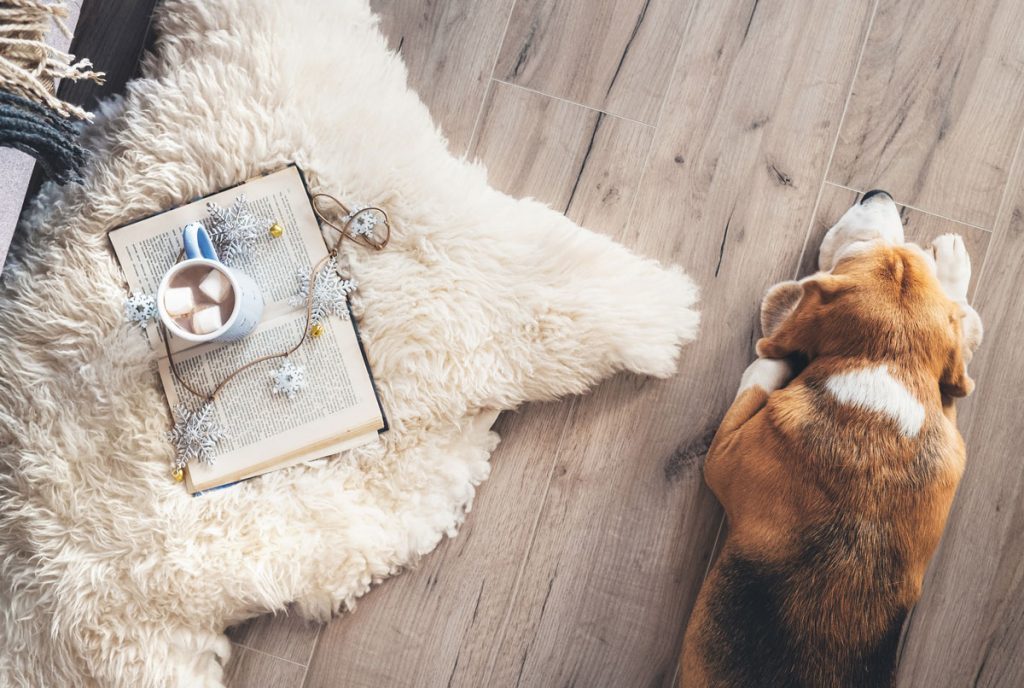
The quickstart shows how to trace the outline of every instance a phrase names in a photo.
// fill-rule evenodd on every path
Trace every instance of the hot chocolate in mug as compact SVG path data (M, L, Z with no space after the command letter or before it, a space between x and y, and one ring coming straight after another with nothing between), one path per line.
M187 225L182 232L185 260L173 265L164 276L157 292L157 305L161 321L174 336L196 343L236 341L252 332L258 324L264 308L264 297L257 284L247 275L236 269L224 265L218 258L209 234L199 222Z

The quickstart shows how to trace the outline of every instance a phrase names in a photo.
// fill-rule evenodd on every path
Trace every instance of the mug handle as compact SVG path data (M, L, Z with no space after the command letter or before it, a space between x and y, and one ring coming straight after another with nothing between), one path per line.
M194 222L186 225L183 230L182 238L185 256L187 259L202 258L220 262L208 232L202 224L198 222Z

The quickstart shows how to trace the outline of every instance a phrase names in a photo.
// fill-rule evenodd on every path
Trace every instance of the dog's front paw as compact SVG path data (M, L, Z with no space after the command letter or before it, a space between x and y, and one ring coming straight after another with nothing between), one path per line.
M785 359L758 358L749 365L743 374L737 396L741 394L748 389L756 386L761 388L769 394L785 386L794 377L794 371L792 367Z
M971 267L970 258L961 236L956 234L944 234L932 240L931 249L935 259L937 277L948 297L955 301L966 301L971 275Z

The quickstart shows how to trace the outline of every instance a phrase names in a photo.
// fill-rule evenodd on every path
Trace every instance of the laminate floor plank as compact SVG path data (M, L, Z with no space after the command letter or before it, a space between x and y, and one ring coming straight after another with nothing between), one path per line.
M885 188L898 201L922 210L991 229L1005 187L1016 136L1024 122L1024 41L1019 39L1024 22L1024 4L1016 0L924 0L920 2L881 0L829 174L829 181L857 189Z
M985 338L969 369L977 385L973 396L959 403L959 425L967 445L967 465L941 545L925 580L923 597L914 609L906 635L898 684L917 687L972 685L996 688L1024 685L1024 517L1024 472L1021 467L1020 404L1024 380L1024 351L1018 343L1024 328L1024 179L1019 159L1010 194L996 225L974 303L985 326Z
M366 596L353 614L335 620L322 631L305 684L310 688L342 685L351 687L484 686L494 647L515 594L520 567L529 546L552 469L554 453L565 430L574 399L558 403L532 405L520 413L502 415L496 429L505 439L492 457L492 475L480 489L477 504L457 537L444 542L415 568ZM490 181L498 188L518 196L529 196L592 222L594 229L621 233L634 198L640 170L648 152L651 128L506 84L496 83L488 98L471 153L488 165Z
M674 60L680 48L683 30L695 0L517 0L495 70L496 78L638 121L654 124L661 106Z
M409 83L428 107L434 119L448 139L451 152L461 156L467 149L489 84L498 50L502 40L514 0L433 0L429 2L414 2L407 0L371 0L371 6L381 18L381 27L392 49L401 54L409 72Z
M496 81L483 108L479 130L471 148L471 156L487 164L490 184L516 197L531 197L546 203L592 230L615 234L625 227L653 135L653 128Z
M445 540L413 569L387 582L361 599L354 612L331 621L322 633L305 685L309 688L359 688L441 686L480 686L488 664L491 646L504 619L550 473L553 451L564 428L572 401L532 406L521 413L502 415L494 429L505 438L492 457L492 475L477 493L476 504L456 538Z
M667 114L657 129L630 226L618 237L646 254L681 264L702 286L702 336L683 350L680 375L666 382L623 375L576 403L559 452L535 537L487 685L667 686L672 680L687 616L703 577L721 520L721 511L703 482L700 465L711 437L735 390L740 374L752 356L759 300L767 286L795 271L875 3L868 1L829 6L799 2L761 3L752 18L749 3L700 3L686 33L665 106Z

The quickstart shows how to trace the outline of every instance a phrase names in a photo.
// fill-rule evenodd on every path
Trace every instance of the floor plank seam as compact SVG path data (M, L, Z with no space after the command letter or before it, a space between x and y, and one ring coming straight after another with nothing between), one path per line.
M875 0L864 34L862 43L850 81L848 90L837 126L832 146L823 172L821 184L810 215L804 241L793 275L793 279L798 278L800 269L803 264L815 223L825 185L829 183L828 178L844 125L849 107L860 71L868 42L870 37L881 0Z
M625 224L627 231L632 227L638 203L651 166L651 160L655 146L655 141L667 107L668 97L676 80L682 78L682 71L679 66L684 59L686 52L683 46L683 42L689 33L696 16L698 3L691 3L688 15L682 27L680 35L680 44L673 61L672 70L666 84L654 123L654 132L648 145L648 149L644 156L643 164ZM676 651L673 659L675 667L672 685L676 684L679 663L681 656L682 646ZM708 566L710 568L710 556Z
M302 678L299 684L300 688L305 688L309 672L315 652L316 652L325 624L321 623L318 627L308 656Z
M467 157L472 150L476 138L483 114L492 90L495 71L501 54L501 50L504 44L514 11L516 6L517 0L512 0L501 37L497 44L490 71L486 76L487 80L487 85L475 119L470 138L463 156L463 158Z
M903 202L898 199L894 199L898 205L922 214L927 215L945 221L965 226L973 229L991 234L993 230L988 228L931 211ZM825 179L824 184L841 189L854 192L858 194L863 194L864 190L851 187L834 182L829 181ZM996 216L998 218L998 211Z
M250 646L232 641L232 645L246 650L291 664L302 667L307 666L298 662L272 654L272 653L257 649Z
M708 574L712 565L716 552L718 548L718 544L724 532L726 521L724 513L720 519L719 527L715 537L704 573L702 577L702 581L706 580Z
M1020 160L1022 143L1024 143L1024 126L1018 134L1016 145L1007 174L1007 179L993 222L993 228L998 227L1007 208L1008 200L1011 196L1010 191L1010 183L1016 171ZM987 248L981 266L978 271L978 275L974 289L974 294L971 300L972 305L976 302L985 274L985 270L989 263L991 244Z
M557 101L589 110L610 117L614 118L650 129L654 129L655 125L621 115L604 110L562 97L544 92L496 77L492 77L492 81L514 88L538 95Z
M503 618L491 650L483 685L492 685L492 677L500 649L505 637L507 628L518 594L527 563L534 544L538 527L547 499L560 452L571 424L566 423L559 436L555 446L539 504L527 541L522 560L511 587L509 598ZM570 403L567 418L571 418L580 397L575 397Z
M707 578L709 572L714 561L720 540L724 532L726 523L725 515L723 514L719 522L719 527L709 555L708 560L702 579L702 584ZM671 681L668 686L677 686L679 675L679 658L677 654ZM688 624L688 619L683 622ZM684 626L684 634L685 632L685 624Z
M493 79L488 78L480 108L469 140L463 155L463 160L467 159L474 150L479 141L480 130L483 119L484 112L490 99L492 96L494 83Z
M688 16L683 24L680 35L680 45L674 59L671 72L666 84L654 123L654 133L651 137L636 186L633 199L626 217L625 227L627 231L631 228L636 208L647 177L656 138L665 111L668 98L676 79L682 78L679 67L685 53L682 42L688 34L697 12L697 3L691 3Z

